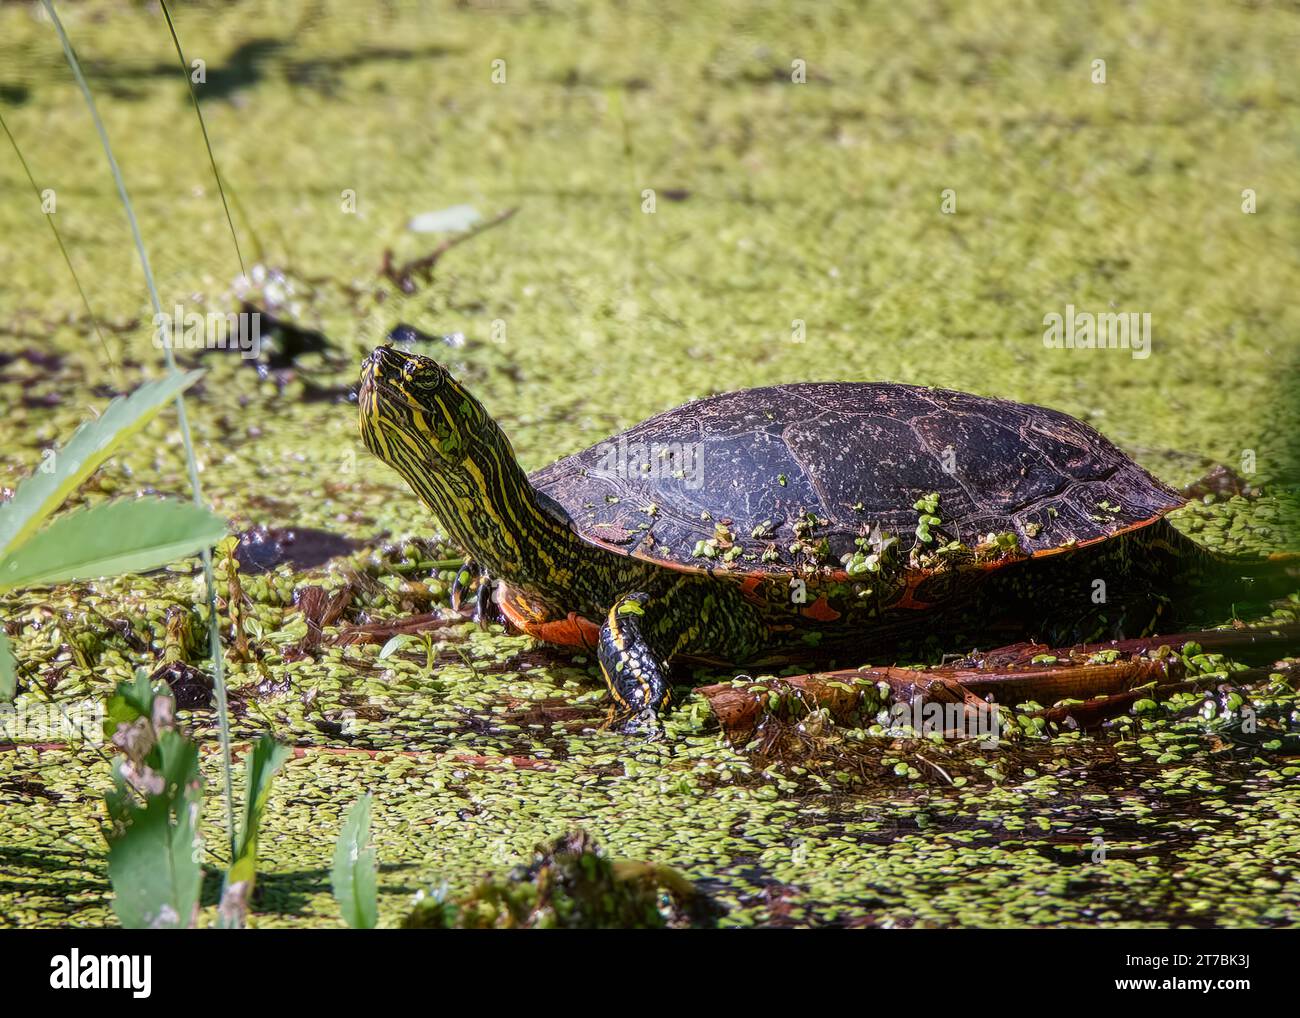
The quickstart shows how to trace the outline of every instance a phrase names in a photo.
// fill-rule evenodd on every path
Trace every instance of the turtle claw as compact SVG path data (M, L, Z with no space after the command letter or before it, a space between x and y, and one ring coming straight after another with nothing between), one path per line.
M499 610L493 611L495 583L486 572L479 570L476 563L471 559L466 559L454 578L450 592L450 604L453 611L459 614L465 592L470 585L469 577L477 574L477 585L475 589L472 619L480 628L487 629L493 621L502 621L502 616Z
M623 714L620 718L616 716L613 720L616 724L615 731L623 735L641 735L649 742L656 742L661 740L666 736L663 724L656 710L649 708L644 708L638 711Z
M453 611L459 612L463 593L468 583L468 578L478 570L472 559L466 559L461 566L454 578L450 592L450 603Z
M498 583L486 574L481 574L475 597L475 606L472 616L473 621L482 629L486 630L491 624L506 624L508 620L500 605L497 595Z

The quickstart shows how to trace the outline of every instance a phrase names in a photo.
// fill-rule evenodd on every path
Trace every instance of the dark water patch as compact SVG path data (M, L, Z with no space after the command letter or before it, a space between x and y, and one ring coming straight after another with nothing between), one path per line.
M177 709L191 710L207 708L212 705L213 681L206 673L191 665L181 662L170 662L162 665L149 676L152 682L165 681L174 696Z
M341 739L348 741L343 734L343 725L339 722L323 718L315 718L311 720L312 726L320 733L332 739Z
M288 40L266 37L260 37L242 41L229 55L223 63L207 68L207 81L197 88L204 99L228 99L238 90L255 86L262 81L265 75L265 65L277 57L288 45ZM148 73L159 73L164 76L175 76L175 65L154 66Z
M333 348L324 332L304 327L248 302L241 304L241 313L247 315L256 314L260 316L261 327L269 331L269 335L263 335L261 355L258 359L259 372L265 369L277 370L292 367L304 355L313 353L328 354Z
M328 355L334 351L333 345L322 331L301 325L258 304L246 300L240 302L236 324L231 326L232 332L221 345L188 347L177 345L192 361L216 354L237 355L247 361L263 377L271 377L272 373L294 367L301 358L309 354ZM249 322L256 322L255 336L249 333ZM255 348L255 356L245 356Z
M43 798L51 802L60 802L62 797L51 791L42 783L38 781L19 778L0 779L0 794L7 793L12 793L29 798Z
M48 392L40 394L35 394L25 391L21 401L24 407L31 409L52 409L61 405L63 401L63 395L57 392Z
M305 403L336 403L340 404L353 403L357 402L357 387L356 383L319 384L308 378L303 377L302 382L302 391L298 401Z
M243 572L253 575L267 572L286 562L299 570L315 569L335 558L350 555L362 546L360 542L326 531L307 527L285 528L272 528L256 526L239 534L239 542L234 554Z
M57 372L64 366L65 358L62 354L49 350L43 350L33 347L28 347L11 353L0 350L0 369L21 360L51 373Z

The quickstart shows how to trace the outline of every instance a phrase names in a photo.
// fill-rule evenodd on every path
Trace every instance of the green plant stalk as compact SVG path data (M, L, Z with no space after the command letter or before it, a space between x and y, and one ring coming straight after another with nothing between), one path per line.
M210 548L201 552L209 613L209 638L214 670L214 690L217 702L223 768L226 823L231 859L236 853L232 763L228 703L216 600L216 585ZM55 10L52 0L41 0L58 35L67 60L85 100L99 136L129 222L155 314L162 315L161 303L133 207L96 104L69 38ZM205 507L183 396L177 395L176 402L178 420L186 453L187 465L194 503ZM168 370L174 374L180 374L170 345L164 343L164 352Z
M235 229L221 174L218 169L213 150L194 86L189 67L184 55L179 37L169 10L166 0L160 0L162 10L170 32L200 127L214 177L216 182L242 274L247 278L247 271Z

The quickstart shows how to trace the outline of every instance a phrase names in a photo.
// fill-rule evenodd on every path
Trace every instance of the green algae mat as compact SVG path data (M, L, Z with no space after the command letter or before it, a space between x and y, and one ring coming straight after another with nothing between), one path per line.
M1024 719L998 748L905 738L869 713L848 724L811 716L773 740L732 746L703 699L683 687L659 742L606 730L606 696L594 659L466 621L396 644L339 641L344 628L446 610L460 555L396 476L361 447L350 397L360 360L400 320L447 339L434 352L485 402L531 470L687 399L794 380L887 380L948 387L1051 406L1088 421L1160 478L1182 487L1221 464L1245 479L1245 490L1210 492L1172 518L1184 533L1219 551L1300 549L1296 155L1300 19L1288 5L1029 5L983 1L969 5L465 3L358 11L349 3L255 3L175 9L250 276L246 282L161 12L116 2L60 5L131 191L164 306L227 313L247 301L280 321L260 359L181 353L208 371L187 399L206 497L244 538L216 560L236 751L268 733L294 749L266 805L252 925L341 926L329 874L342 818L361 794L372 792L381 925L398 925L421 893L457 895L531 857L534 845L581 827L615 857L673 866L722 907L721 926L1293 926L1300 922L1300 710L1285 660L1239 690L1231 659L1190 656L1210 691L1139 703L1096 729ZM0 144L0 391L5 403L0 486L11 489L112 396L162 373L147 294L112 178L50 23L30 4L0 6L0 111L52 208L42 211L12 150ZM224 834L217 722L207 694L203 573L194 559L159 572L5 595L0 615L16 652L64 706L60 715L24 685L0 743L0 925L114 926L104 835L110 753L67 732L65 718L93 718L117 682L164 666L202 755L209 879L201 922L215 921ZM184 450L174 415L164 414L93 476L74 504L143 493L188 495ZM1150 315L1143 343L1097 350L1051 343L1052 320L1082 313ZM1219 622L1273 627L1297 621L1300 596ZM105 337L101 345L47 225L52 212ZM469 205L487 228L470 237L411 228L465 217Z

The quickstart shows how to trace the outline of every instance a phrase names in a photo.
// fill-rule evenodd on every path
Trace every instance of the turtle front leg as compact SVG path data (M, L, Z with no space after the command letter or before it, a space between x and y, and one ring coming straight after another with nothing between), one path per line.
M492 578L485 573L481 577L476 593L473 620L481 629L487 629L490 624L495 621L503 621L504 617L496 603L494 596L497 584Z
M598 658L605 681L614 700L628 718L624 729L657 731L659 727L658 710L668 701L670 690L666 660L651 638L648 610L653 608L650 596L643 592L634 592L623 596L613 605L600 632Z
M501 621L501 613L493 608L494 601L493 596L496 584L486 571L480 570L472 559L466 559L454 578L450 594L452 610L459 613L466 585L465 578L477 574L477 586L475 590L472 620L482 629L486 629L492 621Z
M453 611L459 612L464 592L470 580L479 570L472 558L466 558L455 575L450 592L450 602Z

